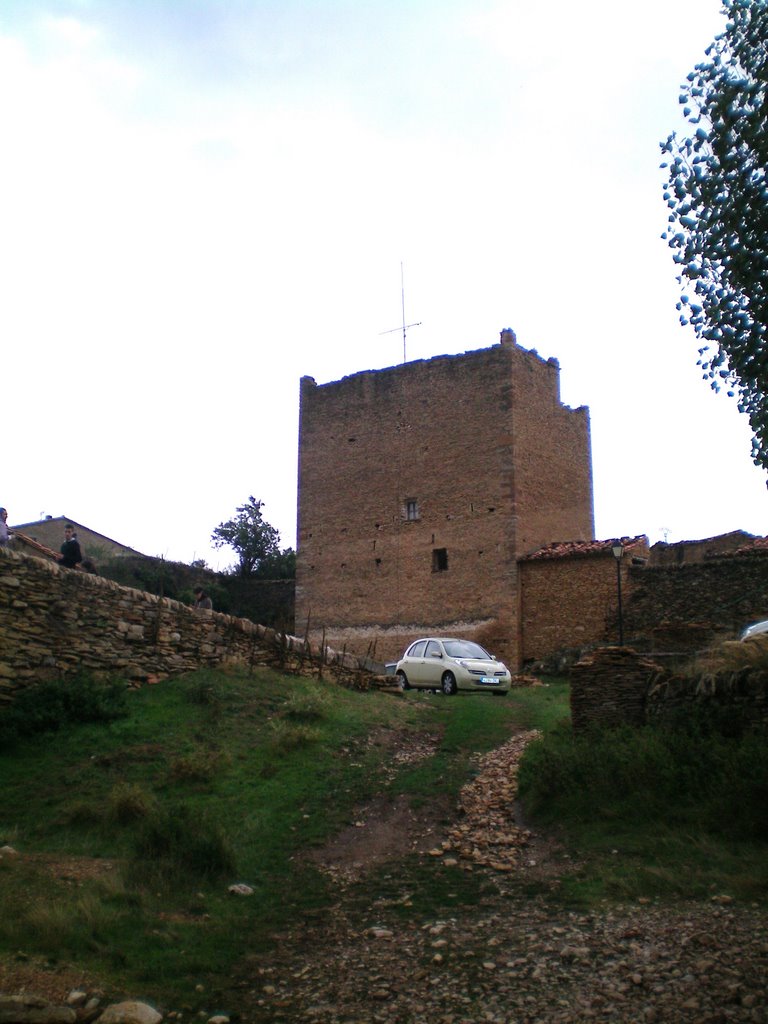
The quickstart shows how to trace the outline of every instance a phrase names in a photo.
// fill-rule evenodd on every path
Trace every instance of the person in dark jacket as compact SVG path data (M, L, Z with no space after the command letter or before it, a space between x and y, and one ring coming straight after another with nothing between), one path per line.
M83 558L81 549L75 533L74 527L70 524L66 524L64 532L65 540L60 549L61 553L58 557L59 563L62 567L70 568L74 568L82 562Z

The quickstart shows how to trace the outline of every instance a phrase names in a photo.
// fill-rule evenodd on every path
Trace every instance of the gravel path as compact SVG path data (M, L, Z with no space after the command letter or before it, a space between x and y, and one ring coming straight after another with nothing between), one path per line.
M738 906L722 895L707 903L672 905L640 904L572 913L539 897L530 899L508 884L515 875L532 873L540 880L565 868L555 849L515 822L517 768L526 743L536 734L518 734L479 761L477 776L461 792L459 818L428 852L437 870L448 864L492 873L498 882L498 895L444 920L402 921L386 905L370 907L368 920L353 919L344 909L344 876L333 866L341 898L335 910L315 929L285 937L273 956L242 965L236 1000L244 1024L307 1022L318 1024L575 1024L593 1021L651 1024L723 1024L730 1022L768 1023L768 912L763 908ZM541 850L550 857L550 865L541 865Z
M405 924L375 923L357 932L341 916L305 938L300 948L283 948L273 963L256 965L243 993L242 1020L249 1022L314 1022L318 1024L355 1024L376 1021L410 1024L539 1024L576 1024L587 1021L705 1024L767 1021L768 928L765 911L717 903L679 907L633 906L588 913L571 913L546 906L543 901L515 899L498 909L448 919Z

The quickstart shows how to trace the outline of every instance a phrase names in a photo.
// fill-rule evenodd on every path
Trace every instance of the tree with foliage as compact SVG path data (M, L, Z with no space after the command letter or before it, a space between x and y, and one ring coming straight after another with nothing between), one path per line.
M768 0L723 0L727 25L705 52L707 57L686 78L679 99L691 129L690 137L678 138L674 132L660 147L670 158L661 165L668 173L663 195L670 210L668 229L663 236L673 251L683 292L677 307L682 325L692 324L701 343L698 365L714 390L725 388L729 396L737 396L739 410L747 413L753 433L752 452L754 463L768 469L768 76Z
M295 557L291 549L281 552L279 548L279 532L262 517L263 503L250 496L247 503L237 508L235 516L228 521L219 524L212 533L211 540L216 549L227 545L234 549L240 559L236 571L243 577L258 576L273 578L291 578L283 574L286 566L293 564L295 572Z

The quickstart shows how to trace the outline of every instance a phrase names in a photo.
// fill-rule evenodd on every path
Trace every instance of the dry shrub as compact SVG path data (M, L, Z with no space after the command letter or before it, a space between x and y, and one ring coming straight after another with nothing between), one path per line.
M679 670L677 674L687 678L699 678L706 682L716 678L722 678L748 670L768 673L768 634L759 634L744 641L725 641L697 656Z
M314 744L321 738L318 730L303 722L293 722L277 719L270 723L272 733L270 741L270 746L274 754L282 754Z
M218 775L231 761L229 755L221 751L211 750L202 750L175 759L171 764L170 770L172 778L178 782L208 782Z
M110 792L108 799L107 816L110 821L122 825L129 824L147 816L153 808L155 802L153 796L145 791L140 785L122 782L115 785Z
M293 693L287 700L281 713L284 718L299 722L308 722L320 720L326 716L329 703L329 699L326 693L318 691L303 693Z

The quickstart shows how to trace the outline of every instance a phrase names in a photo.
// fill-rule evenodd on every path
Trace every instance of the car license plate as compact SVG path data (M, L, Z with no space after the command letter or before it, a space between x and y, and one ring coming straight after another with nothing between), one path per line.
M484 684L498 685L498 679L491 677L482 677L480 681Z

